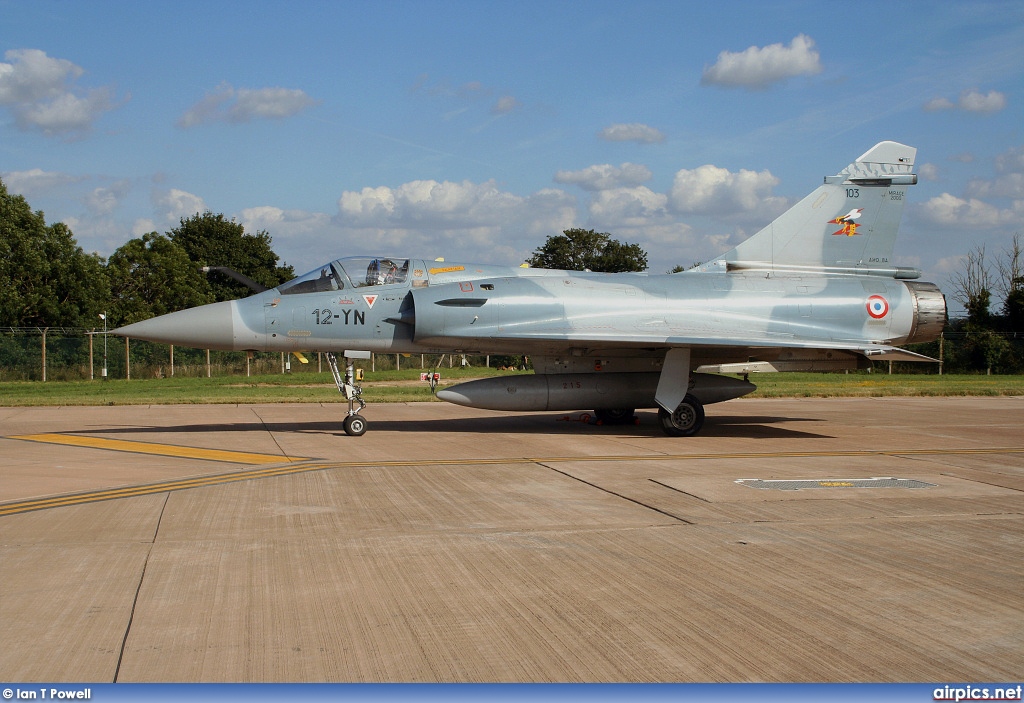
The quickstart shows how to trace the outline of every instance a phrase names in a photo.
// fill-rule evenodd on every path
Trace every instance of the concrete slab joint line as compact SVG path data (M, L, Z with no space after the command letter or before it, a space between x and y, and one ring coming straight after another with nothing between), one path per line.
M160 510L152 538L143 565L133 599L131 608L118 654L117 662L114 673L112 682L117 684L128 640L134 619L150 558L152 554L170 495L169 492L165 497Z

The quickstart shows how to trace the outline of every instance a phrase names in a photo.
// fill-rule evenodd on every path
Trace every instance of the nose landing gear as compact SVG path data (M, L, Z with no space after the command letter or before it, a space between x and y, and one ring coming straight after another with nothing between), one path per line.
M367 423L364 417L358 413L367 405L361 398L362 390L361 386L355 385L355 371L351 358L345 355L346 367L344 378L340 373L335 353L327 352L326 357L337 387L348 402L348 408L347 415L343 423L343 429L349 436L361 436L366 432ZM359 406L358 410L354 409L357 402Z

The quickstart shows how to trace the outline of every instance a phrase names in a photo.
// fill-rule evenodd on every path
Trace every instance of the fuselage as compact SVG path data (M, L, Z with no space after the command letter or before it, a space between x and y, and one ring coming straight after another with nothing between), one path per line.
M933 285L871 275L802 274L792 275L763 272L694 271L668 275L633 273L609 274L453 264L409 260L408 274L400 280L381 278L371 284L355 285L347 277L316 291L316 282L327 278L313 273L285 285L241 300L212 304L137 323L121 330L127 336L203 348L248 351L334 351L357 349L376 352L429 353L454 350L465 353L557 355L578 349L620 351L634 358L640 350L690 345L697 363L722 363L755 357L778 358L778 348L846 349L857 345L892 345L935 338L944 322L944 301Z

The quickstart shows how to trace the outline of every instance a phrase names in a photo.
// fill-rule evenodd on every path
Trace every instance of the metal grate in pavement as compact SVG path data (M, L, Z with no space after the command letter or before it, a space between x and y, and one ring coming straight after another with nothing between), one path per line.
M844 479L780 480L746 479L740 479L735 482L755 489L790 490L850 488L901 488L916 489L933 487L937 485L917 480L888 477L876 477L878 478Z

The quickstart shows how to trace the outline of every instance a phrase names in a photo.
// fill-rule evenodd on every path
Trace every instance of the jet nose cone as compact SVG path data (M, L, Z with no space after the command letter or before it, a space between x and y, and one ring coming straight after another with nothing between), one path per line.
M203 349L233 350L235 346L234 331L235 305L234 301L225 301L171 313L135 323L113 330L114 334L131 338Z

